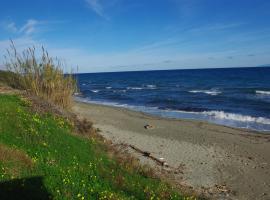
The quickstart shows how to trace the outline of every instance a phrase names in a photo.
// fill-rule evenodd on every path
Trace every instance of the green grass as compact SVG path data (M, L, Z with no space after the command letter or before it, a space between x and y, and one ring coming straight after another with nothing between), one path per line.
M8 95L0 95L0 200L12 196L21 200L24 194L26 199L134 199L188 199L183 197L178 193L171 189L171 187L157 179L147 177L135 169L126 168L118 163L115 159L109 158L102 145L94 139L88 139L76 136L71 134L71 125L66 121L61 118L48 114L41 115L37 113L30 112L28 101L23 100L16 96Z

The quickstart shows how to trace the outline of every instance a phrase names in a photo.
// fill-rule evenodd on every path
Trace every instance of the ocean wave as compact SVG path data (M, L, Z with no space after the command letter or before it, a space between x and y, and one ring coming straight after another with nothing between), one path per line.
M256 94L266 95L270 95L270 91L268 91L256 90Z
M126 93L126 90L113 90L113 93Z
M156 85L152 85L148 84L150 85L142 85L142 87L128 87L125 89L130 90L136 90L151 89L157 89L157 86Z
M145 86L149 89L156 89L158 87L155 85L147 85Z
M221 92L217 90L192 90L188 92L193 93L203 93L214 96L217 95L221 94L223 92Z
M106 87L106 89L111 89L113 87Z
M231 113L227 113L223 111L205 111L201 113L210 117L212 117L216 119L230 120L244 122L253 122L257 123L270 125L270 120L269 118L259 117L254 117L246 115L237 114Z
M91 90L91 92L96 93L100 92L98 91L100 90Z
M142 90L144 88L138 87L128 87L125 89L130 90Z

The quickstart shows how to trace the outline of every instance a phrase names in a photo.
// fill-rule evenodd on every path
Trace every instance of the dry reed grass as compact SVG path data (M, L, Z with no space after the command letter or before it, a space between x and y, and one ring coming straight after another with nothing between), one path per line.
M10 85L16 88L23 89L30 93L35 95L55 104L64 108L68 108L72 102L72 96L75 91L76 93L76 82L71 73L69 75L65 75L63 71L64 65L59 59L50 57L47 51L42 47L39 52L35 47L31 47L24 50L20 53L17 50L13 42L11 40L11 44L9 49L7 49L7 55L5 56L6 62L6 66L9 71L14 73L14 75L10 76L8 81Z

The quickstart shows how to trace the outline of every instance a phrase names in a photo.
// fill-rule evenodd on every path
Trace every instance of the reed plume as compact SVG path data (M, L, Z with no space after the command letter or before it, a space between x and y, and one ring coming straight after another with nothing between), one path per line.
M13 76L10 76L9 84L13 87L26 90L27 92L42 98L59 106L66 108L70 106L72 101L72 96L75 91L76 93L76 82L71 73L67 74L64 74L63 69L64 68L63 64L59 59L50 57L47 51L43 47L37 51L36 47L31 47L24 50L20 54L17 50L12 40L10 46L7 50L7 54L5 57L6 61L5 65L6 65L8 71L13 72Z

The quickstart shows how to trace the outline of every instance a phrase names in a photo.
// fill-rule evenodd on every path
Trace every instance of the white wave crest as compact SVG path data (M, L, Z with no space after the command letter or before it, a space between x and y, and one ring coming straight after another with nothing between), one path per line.
M218 119L231 120L245 122L252 122L264 124L270 124L270 120L269 118L259 117L255 117L244 115L231 113L227 113L222 111L203 111L205 112L201 112L205 115Z
M126 93L126 90L113 90L113 93Z
M256 94L266 95L270 95L270 91L268 91L256 90Z
M100 90L91 90L91 92L96 93L100 92L98 91Z
M106 89L111 89L113 87L106 87Z
M149 89L156 89L157 88L156 85L147 85L145 86Z
M209 95L213 95L213 96L223 93L217 90L192 90L188 92L193 93L204 93Z
M142 90L144 88L138 87L127 87L128 90Z

